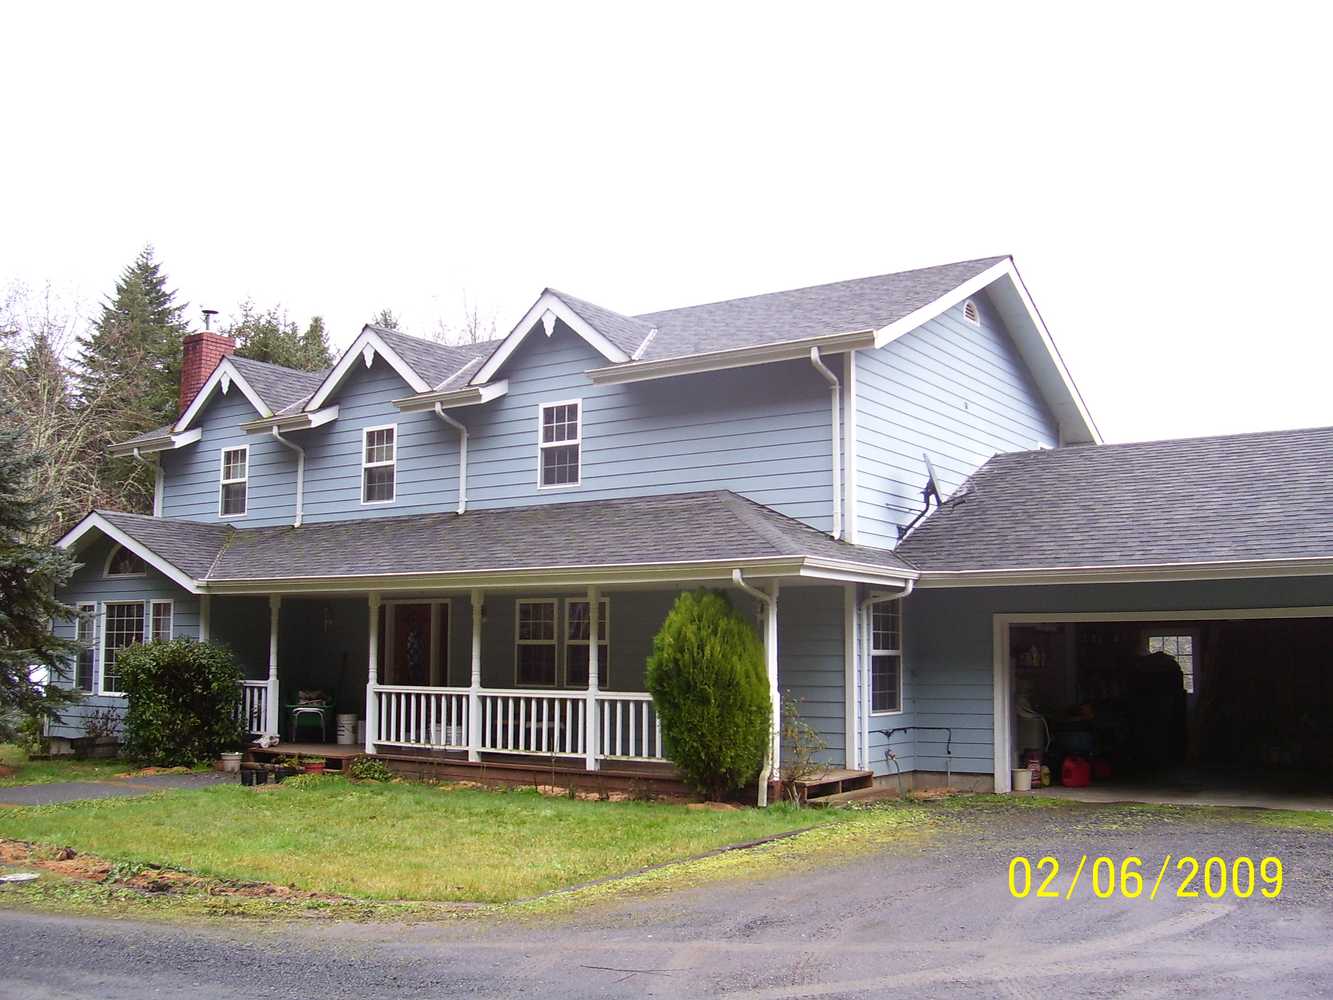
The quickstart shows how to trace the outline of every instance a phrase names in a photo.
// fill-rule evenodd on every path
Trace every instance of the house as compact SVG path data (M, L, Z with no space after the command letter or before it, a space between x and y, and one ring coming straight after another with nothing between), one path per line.
M1218 621L1223 609L1282 609L1275 617L1329 613L1330 528L1325 437L1106 447L1010 257L995 257L630 317L548 288L502 340L452 347L367 325L330 371L308 374L234 357L230 340L205 330L185 339L179 418L113 449L156 466L154 515L93 511L61 540L83 563L61 598L93 613L83 625L58 624L87 643L68 681L87 695L52 733L77 736L88 712L123 707L114 669L118 650L146 639L184 635L231 644L246 668L245 713L251 733L291 736L290 708L302 690L330 692L336 713L364 721L364 752L462 767L557 760L562 768L624 772L669 765L643 674L651 642L677 592L701 586L725 588L761 631L772 692L800 699L801 712L827 743L830 766L1006 789L1022 737L1014 718L1016 655L1039 642L1073 662L1080 622ZM1302 487L1275 487L1264 453L1279 441L1306 473ZM1311 518L1283 522L1292 500L1311 504ZM923 520L931 482L946 501Z

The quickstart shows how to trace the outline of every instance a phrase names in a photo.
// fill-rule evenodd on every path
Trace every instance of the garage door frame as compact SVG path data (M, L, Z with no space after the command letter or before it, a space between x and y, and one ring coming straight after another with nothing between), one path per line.
M1034 612L993 614L994 789L998 794L1011 791L1013 669L1009 659L1010 627L1015 624L1070 624L1104 622L1150 622L1333 618L1333 606L1321 606L1195 610L1164 610L1121 612Z

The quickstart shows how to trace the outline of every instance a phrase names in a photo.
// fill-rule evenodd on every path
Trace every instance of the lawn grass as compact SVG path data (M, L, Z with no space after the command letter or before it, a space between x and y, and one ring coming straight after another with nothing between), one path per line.
M30 761L24 751L12 744L0 744L0 764L16 769L16 774L5 777L0 776L0 787L73 781L94 781L131 771L136 766L129 762L115 759L99 759L75 760L71 758L54 760Z
M778 806L765 810L699 811L664 803L574 801L523 790L504 792L419 784L356 784L333 776L259 790L229 785L129 799L113 799L0 811L0 837L74 848L117 862L164 865L218 878L272 882L305 890L373 900L504 902L692 856L721 847L807 827L840 822L845 813Z

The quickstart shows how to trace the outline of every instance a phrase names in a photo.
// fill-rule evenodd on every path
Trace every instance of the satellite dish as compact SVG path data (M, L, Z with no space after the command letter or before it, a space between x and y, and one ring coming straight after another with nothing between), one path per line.
M923 452L923 459L927 472L927 483L923 490L923 499L929 507L929 497L933 494L938 505L943 503L943 497L938 478L928 454Z

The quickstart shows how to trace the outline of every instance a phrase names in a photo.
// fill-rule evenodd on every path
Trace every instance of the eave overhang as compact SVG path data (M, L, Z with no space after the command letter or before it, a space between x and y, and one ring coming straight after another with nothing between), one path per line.
M436 406L446 409L482 404L508 394L508 379L501 379L481 385L471 385L460 388L436 390L392 400L393 405L403 412L415 412L435 409Z
M128 442L111 445L107 450L112 456L144 455L159 452L178 449L195 443L202 438L202 428L193 428L179 433L173 432L150 439L146 439L132 443Z
M303 430L318 427L336 420L339 414L339 406L335 404L316 411L301 411L279 415L264 419L244 423L240 426L248 434L270 433L274 428L281 432Z
M917 588L944 588L1136 583L1254 579L1309 576L1333 576L1333 557L1314 558L1224 561L1188 563L1106 566L1013 568L979 571L950 571L922 570Z

